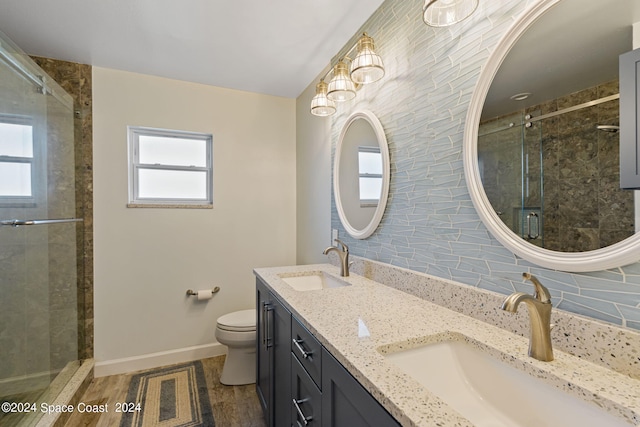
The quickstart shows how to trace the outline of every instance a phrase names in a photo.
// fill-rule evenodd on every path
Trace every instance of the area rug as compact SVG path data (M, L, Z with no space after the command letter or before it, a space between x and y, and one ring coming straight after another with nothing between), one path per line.
M137 374L132 377L127 396L126 401L121 408L124 412L121 420L120 427L211 427L215 425L202 364L200 360Z

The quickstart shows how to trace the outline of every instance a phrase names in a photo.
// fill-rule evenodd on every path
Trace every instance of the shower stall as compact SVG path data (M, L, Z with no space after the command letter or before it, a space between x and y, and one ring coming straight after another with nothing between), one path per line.
M481 177L486 194L498 216L516 234L533 244L555 251L574 252L592 250L608 246L634 234L634 192L619 189L619 136L616 131L619 124L619 108L618 81L613 81L496 118L485 120L480 124L478 143L478 158Z
M76 202L76 190L80 176L76 176L74 137L74 112L73 99L4 35L0 34L0 401L4 404L0 416L0 426L36 425L42 415L41 404L52 404L81 364L79 356L80 328L84 311L82 307L83 249L82 205ZM30 408L23 407L25 403L36 404Z

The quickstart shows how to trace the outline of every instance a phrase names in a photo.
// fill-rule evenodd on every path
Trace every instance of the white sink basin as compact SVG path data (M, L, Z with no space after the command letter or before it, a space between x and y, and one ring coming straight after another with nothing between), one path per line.
M604 410L566 393L463 342L453 341L444 341L394 353L386 354L386 358L408 375L416 380L476 426L495 427L509 426L552 427L562 426L599 427L630 426L623 420L611 415Z
M280 278L286 283L294 289L298 291L306 291L349 286L350 284L333 276L323 272L309 272L308 274L300 275L280 275Z

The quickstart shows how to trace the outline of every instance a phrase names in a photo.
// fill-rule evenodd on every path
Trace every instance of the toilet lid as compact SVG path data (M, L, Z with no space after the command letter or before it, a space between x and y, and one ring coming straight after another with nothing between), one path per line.
M234 312L221 316L217 321L217 326L221 329L232 331L256 331L256 309L249 309Z

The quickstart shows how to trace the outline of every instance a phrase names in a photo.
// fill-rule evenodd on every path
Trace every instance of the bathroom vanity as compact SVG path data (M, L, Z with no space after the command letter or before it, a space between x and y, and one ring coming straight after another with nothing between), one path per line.
M305 327L296 316L292 314L269 287L258 277L256 282L257 322L257 375L256 388L267 422L269 426L340 426L362 426L371 425L390 426L399 425L388 412L384 409Z
M340 277L338 267L327 264L257 269L258 357L257 390L270 426L334 425L409 426L483 426L482 416L496 425L530 425L532 414L518 399L518 393L525 400L541 399L547 394L555 395L544 411L535 411L544 418L535 425L579 425L636 426L640 424L640 381L636 378L566 353L559 346L554 349L555 361L542 362L527 356L528 338L516 334L358 274L353 271L381 280L384 276L372 274L370 268L361 268L362 261L357 259L350 277ZM510 408L501 407L498 401L490 415L470 412L455 399L464 393L443 394L437 385L454 384L448 373L458 370L478 371L493 374L467 379L479 382L476 393L497 394L510 399ZM463 294L452 285L449 293L452 299ZM418 350L418 363L408 361L413 350ZM395 276L411 272L387 272L389 281ZM484 294L474 299L473 303L483 305ZM519 322L514 315L504 312L504 318ZM488 312L498 307L478 307ZM438 351L420 353L424 348ZM448 367L444 360L455 361ZM521 412L528 420L518 419ZM498 386L502 376L507 381ZM465 359L472 364L464 367ZM419 377L426 373L427 381Z

